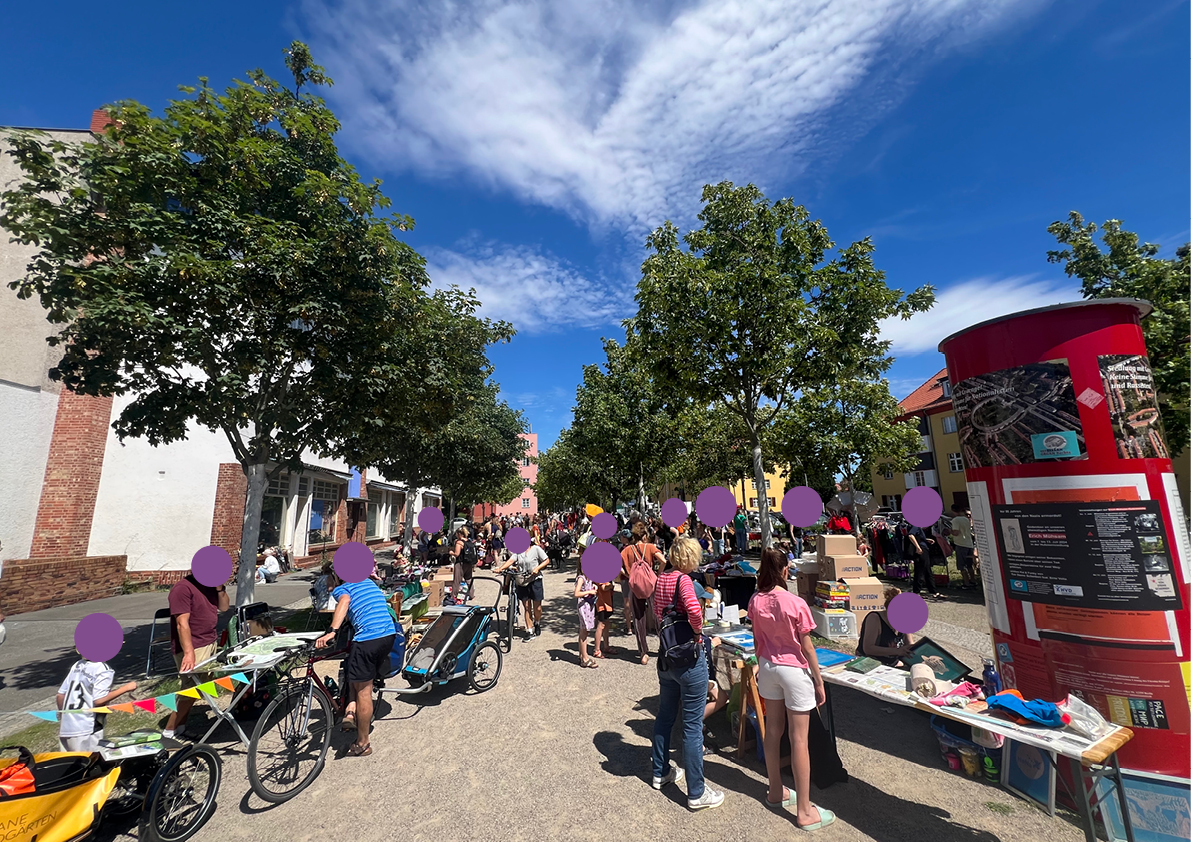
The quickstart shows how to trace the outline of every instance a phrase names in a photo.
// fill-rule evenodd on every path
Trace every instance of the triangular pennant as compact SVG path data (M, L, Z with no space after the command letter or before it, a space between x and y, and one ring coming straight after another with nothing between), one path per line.
M103 714L107 714L112 712L112 708L104 706L100 706L102 707L97 707L90 710L91 713Z
M215 679L214 683L220 687L224 688L225 690L232 691L234 690L234 684L231 678L226 677L223 677Z
M235 673L230 676L231 679L242 684L246 684L251 683L249 678L245 674L241 673Z
M175 695L182 696L194 699L200 699L200 694L196 688L190 688L181 690Z
M218 690L213 680L199 685L196 689L202 693L211 696L218 696Z
M136 709L132 703L121 703L123 704L112 705L110 706L113 711L124 713L135 713Z
M174 693L170 693L156 697L156 702L172 711L177 711L177 705Z
M52 722L57 721L58 715L58 711L29 711L30 714L40 719Z
M156 713L156 701L151 698L149 699L141 700L133 702L134 707L147 711L151 713Z

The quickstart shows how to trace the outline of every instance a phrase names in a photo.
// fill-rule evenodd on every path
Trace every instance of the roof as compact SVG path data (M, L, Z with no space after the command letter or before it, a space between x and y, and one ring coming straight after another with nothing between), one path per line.
M950 397L944 396L942 385L946 380L948 375L947 369L944 367L900 402L899 405L905 415L929 413L949 408L952 403Z

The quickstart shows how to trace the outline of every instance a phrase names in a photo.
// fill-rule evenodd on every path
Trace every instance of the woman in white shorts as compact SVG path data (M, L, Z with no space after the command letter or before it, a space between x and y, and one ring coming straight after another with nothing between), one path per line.
M832 811L812 805L809 797L810 769L808 734L810 712L825 702L825 691L810 633L816 627L805 600L785 589L790 565L787 555L771 547L763 551L758 572L758 590L750 601L747 612L752 623L758 662L757 683L759 694L767 700L764 750L770 788L765 802L771 807L780 809L796 802L796 825L803 830L817 830L832 823L835 817ZM783 786L781 778L781 739L788 723L795 793L791 793Z

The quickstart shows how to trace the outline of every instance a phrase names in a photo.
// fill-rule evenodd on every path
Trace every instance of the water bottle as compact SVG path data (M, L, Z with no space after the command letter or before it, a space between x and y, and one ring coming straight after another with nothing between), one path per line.
M983 672L983 687L985 698L990 698L1001 691L1001 679L997 671L993 660L986 658L982 660L984 665Z

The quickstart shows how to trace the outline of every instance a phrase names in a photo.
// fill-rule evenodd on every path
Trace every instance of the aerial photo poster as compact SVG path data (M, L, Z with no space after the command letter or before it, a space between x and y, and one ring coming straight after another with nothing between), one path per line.
M1087 458L1086 446L1067 359L1036 363L990 372L963 380L955 386L953 392L964 464L970 467L990 467L1043 462L1067 461Z
M1101 355L1098 359L1118 454L1121 459L1154 458L1170 458L1166 445L1157 403L1157 395L1151 368L1147 357L1140 355Z

